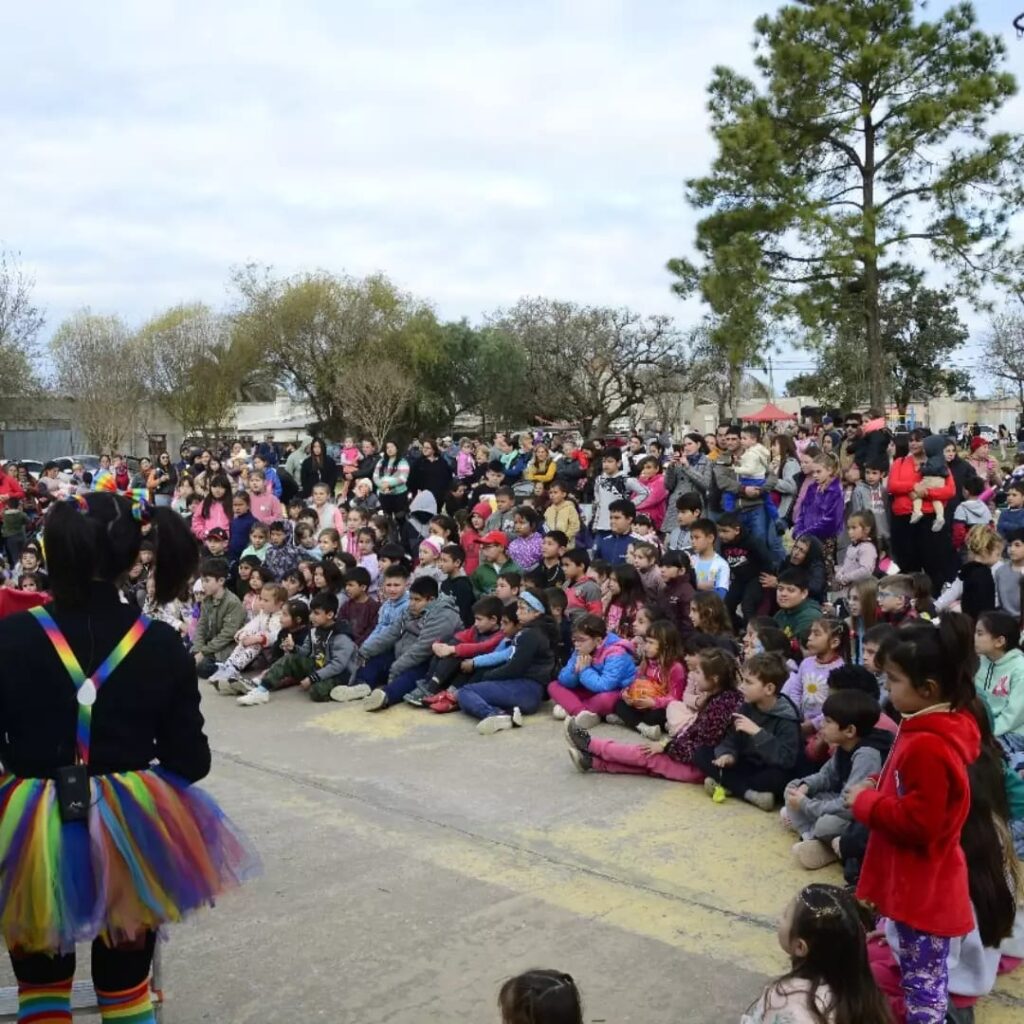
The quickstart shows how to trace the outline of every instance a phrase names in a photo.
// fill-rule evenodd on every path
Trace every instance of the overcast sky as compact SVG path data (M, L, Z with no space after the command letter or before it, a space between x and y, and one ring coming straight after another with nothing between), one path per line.
M714 63L749 66L752 19L769 7L763 0L707 4L686 0L522 0L514 5L473 0L378 0L372 4L320 0L232 3L102 1L5 4L0 9L0 139L0 244L20 252L48 316L48 331L79 305L123 314L134 324L171 303L199 299L224 306L230 267L255 260L287 273L316 266L359 275L382 269L402 286L433 300L442 317L472 317L532 293L672 314L686 325L699 314L671 297L665 260L688 251L696 216L682 202L683 178L706 171L712 154L704 94ZM1008 3L986 0L977 4L985 28L1012 36ZM1011 69L1024 75L1024 42L1010 41ZM1018 97L1004 119L1024 125L1024 104Z

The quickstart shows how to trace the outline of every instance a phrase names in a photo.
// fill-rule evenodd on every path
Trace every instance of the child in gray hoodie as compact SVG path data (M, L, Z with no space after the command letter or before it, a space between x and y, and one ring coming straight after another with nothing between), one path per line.
M739 688L746 701L722 741L715 747L701 747L695 752L694 763L706 774L705 789L716 802L722 802L729 794L740 797L765 811L773 811L776 799L781 797L788 781L798 773L798 763L803 745L800 728L801 716L794 703L780 692L789 675L789 669L777 653L754 654L745 662Z

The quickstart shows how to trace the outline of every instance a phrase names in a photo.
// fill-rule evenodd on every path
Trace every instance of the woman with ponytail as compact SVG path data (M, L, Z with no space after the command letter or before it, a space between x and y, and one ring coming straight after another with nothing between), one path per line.
M43 530L54 602L0 622L0 887L0 925L19 985L19 1021L69 1022L76 942L92 941L93 980L103 1021L153 1022L148 982L157 928L189 914L254 873L257 863L245 840L208 795L191 785L210 772L210 749L204 732L195 666L173 629L118 601L118 585L138 557L145 522L156 547L155 598L160 603L174 598L196 569L198 550L195 538L171 508L151 508L143 498L102 491L53 503Z

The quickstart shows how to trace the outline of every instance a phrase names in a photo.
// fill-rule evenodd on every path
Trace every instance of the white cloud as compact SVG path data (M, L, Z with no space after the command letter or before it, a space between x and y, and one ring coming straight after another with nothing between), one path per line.
M309 0L221 5L190 1L4 5L0 31L7 44L0 79L2 242L19 250L37 278L39 300L50 309L51 325L80 303L140 319L167 303L195 298L221 304L230 266L253 259L286 271L315 266L360 273L379 270L435 301L444 316L476 315L527 294L543 293L584 301L626 303L645 311L694 315L671 296L664 262L688 248L695 218L682 201L683 178L706 170L711 156L703 94L714 63L749 67L751 26L764 0L708 5L670 0L524 0L516 5L453 0L356 3ZM1002 26L994 4L991 25Z

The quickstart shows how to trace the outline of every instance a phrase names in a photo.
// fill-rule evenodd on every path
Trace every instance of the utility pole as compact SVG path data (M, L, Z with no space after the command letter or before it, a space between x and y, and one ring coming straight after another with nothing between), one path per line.
M769 400L774 403L775 397L775 393L772 357L770 353L767 358L769 393Z

